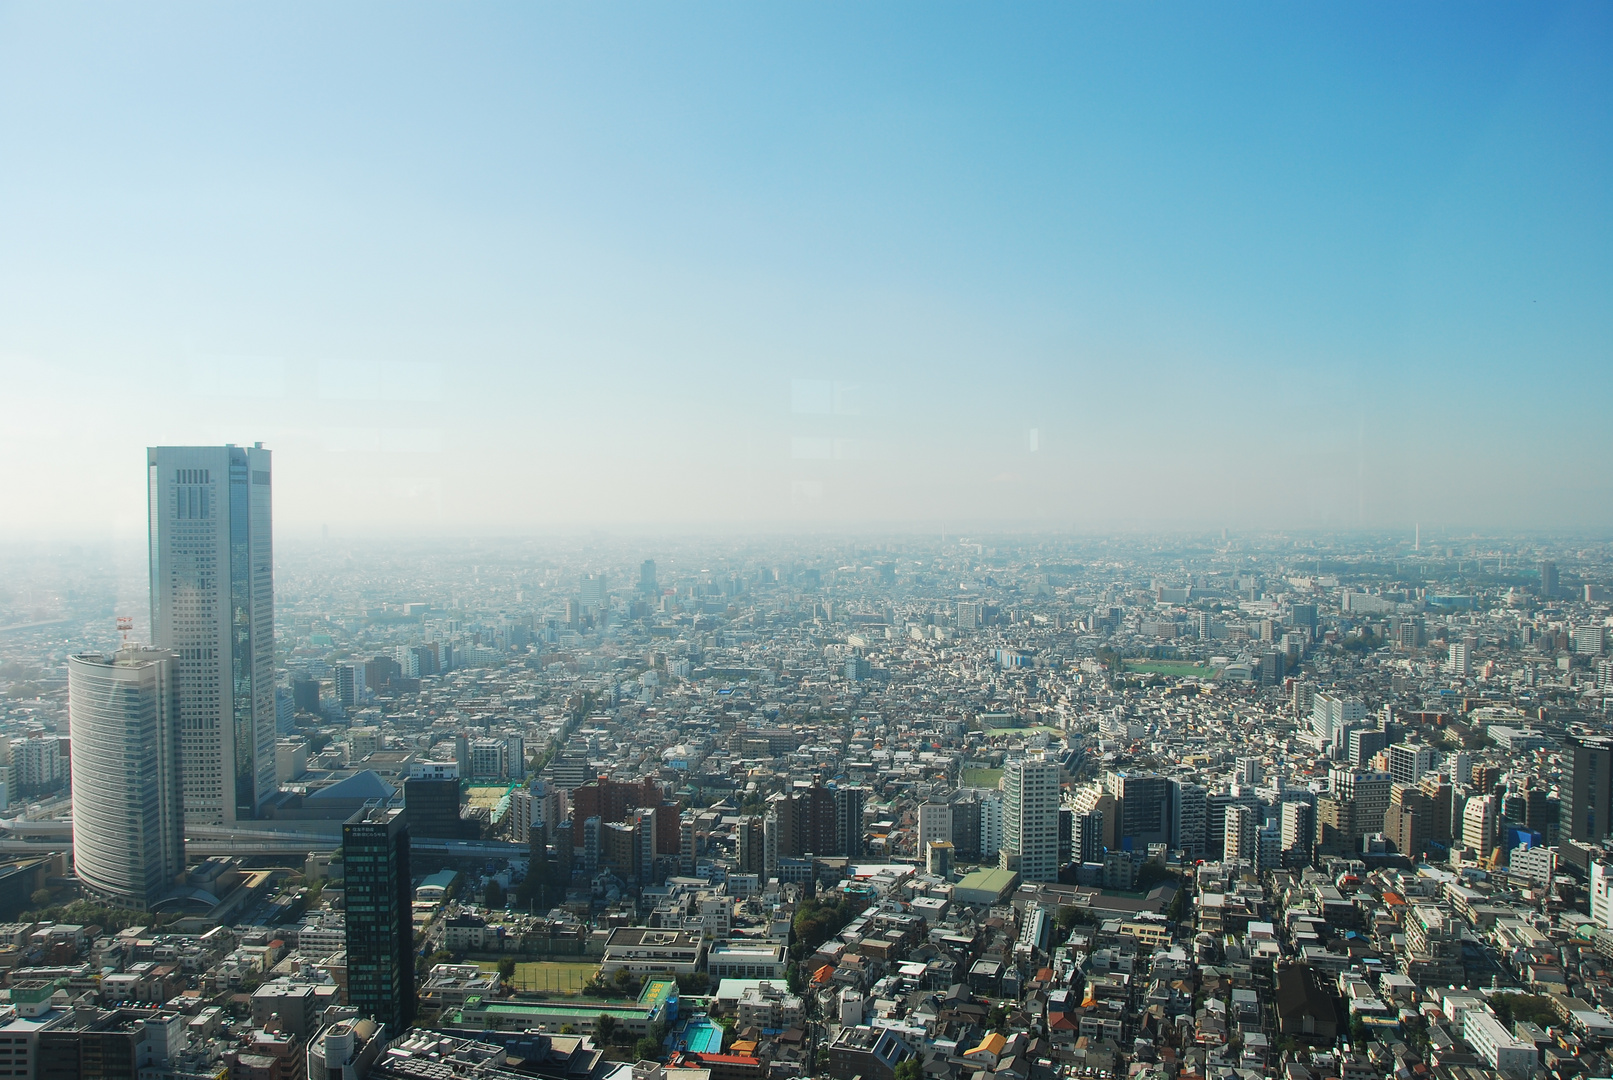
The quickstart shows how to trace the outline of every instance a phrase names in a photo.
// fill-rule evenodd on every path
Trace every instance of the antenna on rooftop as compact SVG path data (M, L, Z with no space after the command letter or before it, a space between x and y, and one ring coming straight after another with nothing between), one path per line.
M122 636L122 642L124 646L128 645L129 634L132 630L135 622L131 616L116 616L116 627Z

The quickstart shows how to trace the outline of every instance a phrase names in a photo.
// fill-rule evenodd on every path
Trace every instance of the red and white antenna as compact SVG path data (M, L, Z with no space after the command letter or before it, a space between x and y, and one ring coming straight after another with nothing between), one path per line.
M135 622L131 616L116 616L116 625L117 629L122 635L123 644L127 647L129 634L132 630Z

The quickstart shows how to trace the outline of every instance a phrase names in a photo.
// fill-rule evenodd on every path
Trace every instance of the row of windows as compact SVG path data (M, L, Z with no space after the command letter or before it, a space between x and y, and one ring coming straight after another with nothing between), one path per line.
M182 487L175 489L175 515L177 520L209 520L211 515L211 490L205 487Z

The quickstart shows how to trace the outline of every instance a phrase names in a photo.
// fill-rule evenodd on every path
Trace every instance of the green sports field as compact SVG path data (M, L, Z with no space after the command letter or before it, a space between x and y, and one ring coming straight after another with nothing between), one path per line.
M511 982L512 988L519 992L565 994L579 994L598 970L597 962L540 961L517 964ZM479 962L479 966L486 970L497 970L497 962Z
M961 787L972 788L995 789L1003 773L1003 769L979 768L961 769L960 781Z

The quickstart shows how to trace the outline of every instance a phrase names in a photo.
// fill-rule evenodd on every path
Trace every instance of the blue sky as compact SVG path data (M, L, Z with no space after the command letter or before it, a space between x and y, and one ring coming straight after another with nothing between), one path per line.
M1585 527L1613 526L1608 471L1613 101L1613 8L1585 5L380 5L0 6L0 451L42 467L0 471L1 534L139 531L143 445L262 439L277 452L277 519L283 529L527 531L558 527L1345 527Z

